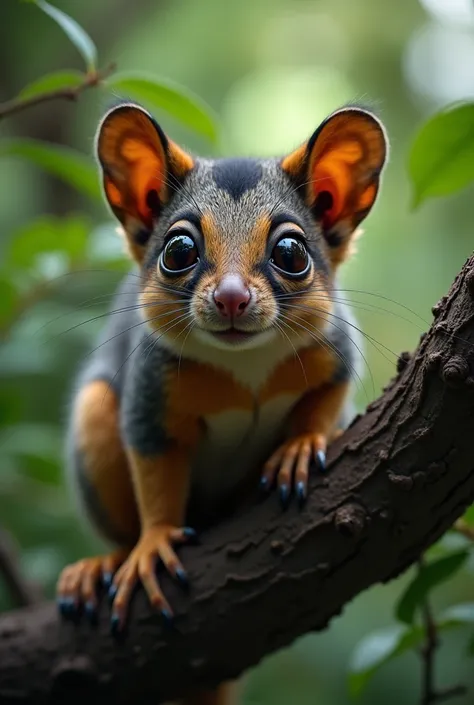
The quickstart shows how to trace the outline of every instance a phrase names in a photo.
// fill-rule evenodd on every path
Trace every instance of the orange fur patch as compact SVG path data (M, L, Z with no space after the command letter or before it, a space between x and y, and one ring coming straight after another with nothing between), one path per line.
M177 444L170 444L168 450L161 455L154 457L144 457L131 448L128 452L143 531L162 524L179 527L183 525L189 489L191 456L189 447L182 447Z
M292 178L297 178L301 175L304 168L306 157L306 144L303 144L283 159L281 163L282 169L288 173Z
M110 523L121 535L129 536L132 544L138 535L139 522L127 459L123 447L120 435L118 401L116 395L105 381L95 381L85 386L80 392L76 400L77 436L77 444L83 460L83 465L87 480L91 484Z
M172 173L178 178L183 179L186 175L194 166L194 161L192 157L171 140L168 140L168 153L169 167ZM170 190L173 190L172 185Z
M215 276L217 280L227 273L239 273L244 279L248 277L252 269L263 259L270 226L270 217L264 213L257 220L249 232L244 233L236 241L221 229L214 215L210 211L206 211L201 218L201 228L203 233L207 258L216 269ZM238 246L238 257L235 253Z
M166 396L169 413L167 424L173 425L173 437L188 437L189 430L182 422L183 418L198 419L230 409L242 409L251 410L253 403L253 398L251 392L235 380L230 373L202 363L188 360L182 360L181 367L172 368L166 379ZM191 429L191 434L194 438L195 429Z
M345 382L336 384L327 384L306 394L298 401L291 414L288 430L290 436L299 436L305 434L321 435L328 441L333 433L349 391L349 384Z
M287 393L298 394L304 394L311 389L317 389L327 382L332 378L337 362L332 352L326 348L320 347L313 347L298 351L299 358L292 355L276 368L259 394L259 400L262 404L279 395Z

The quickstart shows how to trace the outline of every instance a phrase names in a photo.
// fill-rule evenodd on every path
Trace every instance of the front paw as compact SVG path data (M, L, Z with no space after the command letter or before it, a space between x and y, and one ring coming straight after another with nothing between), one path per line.
M159 610L164 620L168 623L172 621L173 613L159 585L156 575L156 563L160 559L169 573L185 588L188 584L187 575L172 546L195 538L196 534L194 530L189 528L178 528L168 525L157 525L145 530L137 544L127 559L116 573L109 591L109 597L113 605L111 621L112 630L116 632L121 630L125 622L131 597L137 583L141 582L153 607Z
M264 466L261 482L262 491L270 491L276 480L281 503L285 509L288 505L294 489L300 506L304 504L307 496L307 488L309 469L312 462L316 463L320 470L325 470L327 439L321 434L314 433L301 435L290 439L276 450Z
M63 569L57 584L57 603L61 615L66 618L77 618L83 612L91 622L95 622L97 618L98 596L98 588L100 584L108 590L112 580L113 573L127 557L127 552L120 550L107 555L83 559Z

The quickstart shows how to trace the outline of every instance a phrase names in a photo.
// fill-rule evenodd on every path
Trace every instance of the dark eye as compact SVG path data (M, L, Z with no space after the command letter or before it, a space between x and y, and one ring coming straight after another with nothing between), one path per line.
M173 236L167 243L164 249L161 257L162 265L165 271L177 272L181 272L191 268L198 262L198 249L192 237L186 233L182 233Z
M299 239L288 236L281 238L274 247L271 257L271 261L274 266L286 273L291 274L302 274L309 268L309 258L307 250L303 242Z

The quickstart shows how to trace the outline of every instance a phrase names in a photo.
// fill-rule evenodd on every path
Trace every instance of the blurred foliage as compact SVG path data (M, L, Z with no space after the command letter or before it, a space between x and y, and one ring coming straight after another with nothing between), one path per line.
M43 0L1 0L0 21L9 30L0 47L0 96L4 108L26 100L37 104L2 120L0 146L0 204L3 228L0 243L0 523L19 541L25 576L42 584L46 596L53 595L55 580L63 564L99 549L99 542L76 517L62 474L63 436L75 370L93 345L115 286L128 267L121 242L100 198L100 185L92 157L92 139L98 119L118 95L141 102L152 111L175 140L202 154L281 154L306 138L330 111L351 100L372 105L386 124L392 142L391 159L376 209L369 217L357 256L345 268L340 295L351 304L366 335L366 369L356 397L362 409L391 377L398 351L415 347L420 333L429 326L430 308L444 293L472 248L472 209L473 149L474 80L464 68L474 63L474 4L467 0L404 0L392 5L372 0L242 0L238 3L180 1L57 0L58 7ZM358 695L366 705L419 702L419 649L426 639L422 614L428 599L442 641L436 665L439 684L466 683L471 693L458 703L472 703L474 642L473 559L474 512L472 507L458 526L428 551L421 565L385 587L377 587L358 597L325 633L304 637L290 648L270 657L248 676L241 700L248 705L342 705ZM72 106L65 101L41 102L50 91L65 91L80 99ZM0 610L13 604L0 581ZM100 69L118 63L117 71Z

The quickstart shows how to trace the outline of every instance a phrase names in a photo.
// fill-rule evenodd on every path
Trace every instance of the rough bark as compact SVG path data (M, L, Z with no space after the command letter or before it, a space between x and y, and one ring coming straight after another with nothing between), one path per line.
M474 418L474 256L465 265L448 294L433 308L434 323L412 356L401 356L397 376L385 391L330 449L328 475L312 478L309 500L301 512L294 505L282 514L275 496L247 507L237 515L203 535L201 545L182 548L182 558L189 571L193 589L186 596L164 575L162 584L177 613L175 628L164 629L158 616L152 614L141 591L136 596L127 633L117 642L109 633L108 606L103 604L98 625L61 623L52 604L12 612L0 619L0 703L31 703L73 702L106 697L117 704L154 703L182 694L190 688L235 677L267 655L312 630L321 630L357 594L375 583L388 581L405 569L452 525L474 498L474 456L471 449Z

